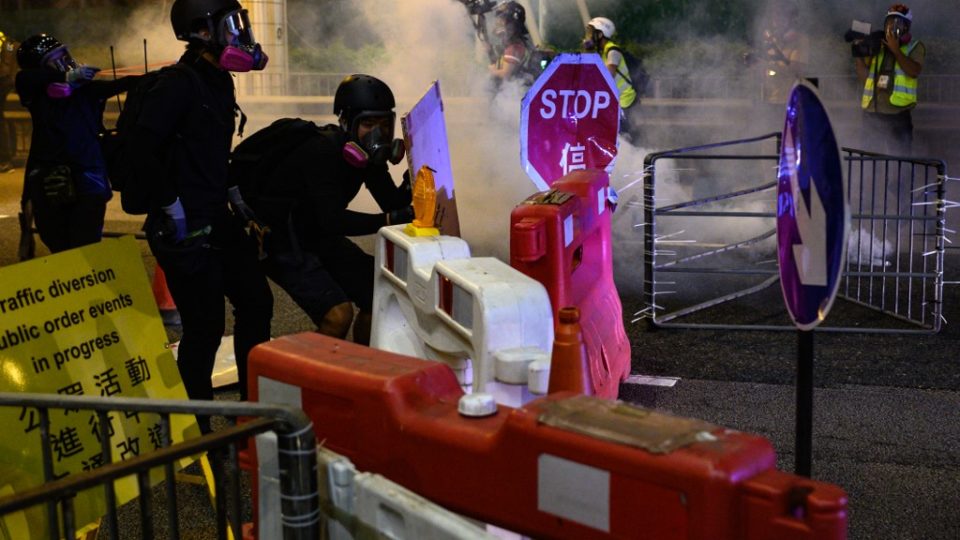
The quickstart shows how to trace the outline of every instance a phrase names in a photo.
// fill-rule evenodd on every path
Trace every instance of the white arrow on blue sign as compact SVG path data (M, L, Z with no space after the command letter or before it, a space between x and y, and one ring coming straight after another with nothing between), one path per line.
M811 330L824 320L831 307L839 286L849 229L849 207L844 186L840 152L826 111L813 87L804 82L795 84L788 98L778 172L777 227L779 272L784 301L795 324L800 330Z

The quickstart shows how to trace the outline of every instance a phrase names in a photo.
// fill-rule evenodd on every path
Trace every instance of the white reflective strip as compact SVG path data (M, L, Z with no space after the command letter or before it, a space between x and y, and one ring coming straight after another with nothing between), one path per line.
M538 510L609 533L610 529L610 472L546 454L540 454L538 461Z
M605 202L607 198L606 193L606 189L602 187L597 191L597 211L598 215L602 215L604 211L605 207Z
M572 242L574 234L573 225L573 215L567 216L564 220L564 241L565 247L569 246Z
M266 432L256 436L255 440L258 462L258 513L259 517L258 526L258 538L277 538L282 537L283 531L282 523L280 475L279 468L277 435L273 432Z
M624 382L624 384L645 385L649 386L674 387L680 379L677 377L658 377L639 375L630 375Z
M258 401L261 403L267 403L292 406L298 408L302 408L301 388L297 386L260 376L258 379Z

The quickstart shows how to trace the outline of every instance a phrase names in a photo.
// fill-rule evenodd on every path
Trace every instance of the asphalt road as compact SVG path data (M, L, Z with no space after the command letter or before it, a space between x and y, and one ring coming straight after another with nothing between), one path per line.
M816 334L813 460L813 478L841 485L849 493L849 525L850 539L960 539L960 407L960 372L956 350L960 336L960 293L955 286L946 286L942 311L949 324L937 335ZM760 434L770 439L777 449L780 469L794 469L794 380L796 365L796 332L649 330L644 323L629 323L642 304L634 289L624 285L624 312L633 350L633 373L678 378L674 386L623 385L621 399L680 415L699 418L735 429ZM0 265L15 264L18 233L16 215L22 169L13 174L0 175ZM739 304L722 308L711 316L724 321L747 319L766 323L789 322L777 305L779 288ZM310 330L312 325L282 292L276 289L276 310L273 328L274 336ZM140 220L122 213L115 199L107 212L107 230L115 232L136 233ZM947 257L947 277L955 276L955 257ZM150 271L155 261L143 245L145 264ZM637 276L617 276L619 282L634 281ZM855 309L843 316L859 317ZM837 313L846 313L840 302Z

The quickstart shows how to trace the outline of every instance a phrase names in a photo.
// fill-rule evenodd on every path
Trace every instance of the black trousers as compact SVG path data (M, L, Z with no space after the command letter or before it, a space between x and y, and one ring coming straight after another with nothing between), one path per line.
M33 205L35 223L41 240L53 254L65 250L99 242L102 236L106 203L102 195L78 194L76 200L67 204L53 204L46 198L37 182L28 181L26 188L27 194Z
M160 219L151 215L146 226L150 247L166 276L168 288L180 314L183 330L178 356L178 368L190 399L214 399L211 379L217 350L225 331L225 296L233 306L234 326L234 347L242 401L247 399L247 355L255 345L269 340L273 305L272 293L258 263L256 247L232 218L226 215L214 224L211 234L173 244L154 234ZM201 429L207 431L210 427L201 421Z
M14 156L15 148L14 128L13 123L5 118L5 107L8 93L13 89L12 77L10 81L0 80L0 166L10 164Z

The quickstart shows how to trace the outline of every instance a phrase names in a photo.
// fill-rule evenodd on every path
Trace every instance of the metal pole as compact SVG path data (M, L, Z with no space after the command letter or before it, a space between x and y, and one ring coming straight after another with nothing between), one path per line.
M812 436L813 402L814 341L814 335L812 330L798 330L798 357L796 387L796 426L795 449L795 474L806 477L810 477L811 471Z
M585 0L577 0L577 5L583 24L584 29L591 18L589 11Z

